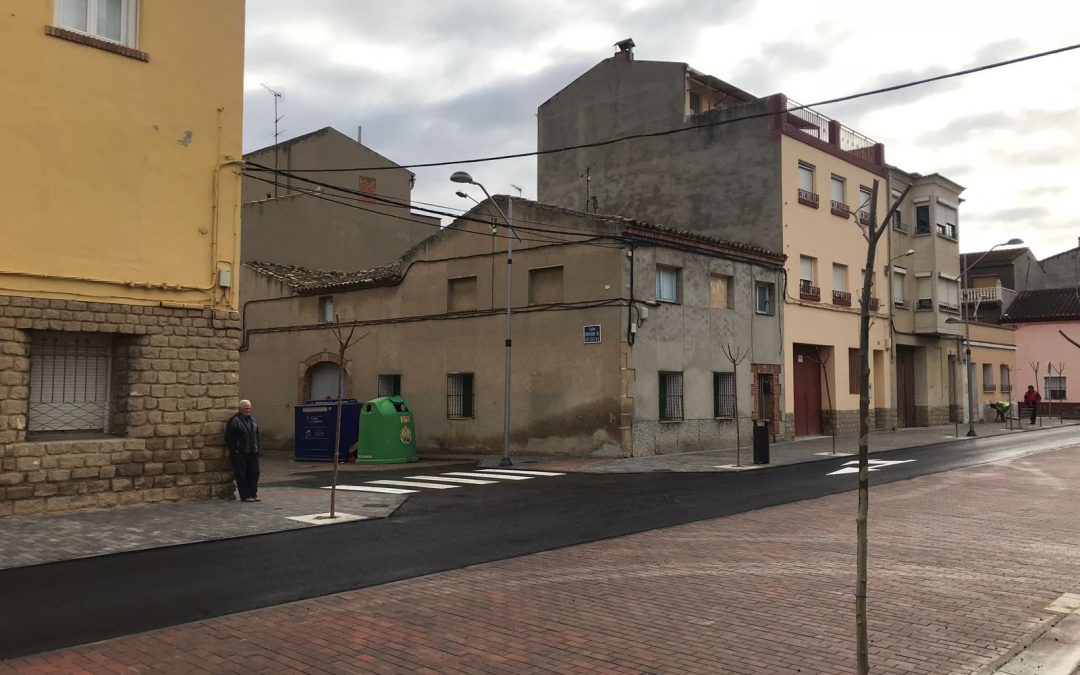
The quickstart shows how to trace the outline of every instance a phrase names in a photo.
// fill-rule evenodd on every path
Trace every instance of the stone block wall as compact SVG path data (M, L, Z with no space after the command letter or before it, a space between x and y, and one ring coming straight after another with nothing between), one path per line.
M843 411L822 411L822 417L823 435L832 435L835 424L836 436L847 437L859 437L859 410L845 410ZM894 410L877 408L871 408L869 412L869 427L871 431L887 431L896 429L896 415Z
M233 489L222 438L224 422L235 412L239 393L239 315L231 312L6 296L0 296L0 487L0 514L72 509L149 501L231 497ZM31 360L30 348L33 331L108 334L111 342L111 385L107 434L53 433L40 439L28 434ZM99 475L89 476L92 466Z

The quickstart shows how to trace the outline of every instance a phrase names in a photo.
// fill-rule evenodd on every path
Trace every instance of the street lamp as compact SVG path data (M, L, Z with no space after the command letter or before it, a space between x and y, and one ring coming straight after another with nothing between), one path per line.
M974 426L975 408L974 370L971 360L970 320L967 314L967 303L963 295L964 287L968 285L968 276L970 268L976 265L991 252L1000 247L1022 245L1024 240L1017 238L1013 238L1005 242L993 246L972 262L968 262L965 256L963 272L961 279L961 291L962 321L965 327L965 357L967 366L968 386L968 404L969 428L966 436L971 437L977 436ZM955 323L956 319L949 319L946 323Z
M471 184L478 186L506 223L508 230L514 236L507 236L506 327L504 377L504 430L503 457L499 465L504 467L513 466L509 456L510 430L510 385L512 353L512 298L511 294L512 282L512 242L515 237L519 238L511 222L511 218L506 215L483 185L473 179L469 173L462 171L456 171L450 177L451 182ZM512 201L508 198L508 208L512 214ZM459 190L458 195L464 197L469 196Z

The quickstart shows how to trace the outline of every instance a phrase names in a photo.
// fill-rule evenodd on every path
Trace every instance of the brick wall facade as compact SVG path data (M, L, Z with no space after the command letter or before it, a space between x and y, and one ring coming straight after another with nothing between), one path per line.
M151 501L232 497L234 487L222 441L223 424L235 412L239 390L239 316L234 312L182 309L6 296L0 296L0 515L57 511ZM28 436L31 362L30 343L34 330L110 335L111 371L107 434L52 433L45 437Z

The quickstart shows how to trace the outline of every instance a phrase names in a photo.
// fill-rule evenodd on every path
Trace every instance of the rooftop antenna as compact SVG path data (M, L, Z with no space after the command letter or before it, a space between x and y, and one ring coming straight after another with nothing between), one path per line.
M518 191L519 195L519 198L522 198L523 188L519 186L514 184L510 184L511 187Z
M279 101L283 97L283 93L275 90L263 83L259 84L270 93L274 98L274 168L276 173L279 169L279 138L284 131L279 129L279 122L284 116L278 114ZM278 183L279 176L275 173L274 194L275 199L278 195L279 188Z

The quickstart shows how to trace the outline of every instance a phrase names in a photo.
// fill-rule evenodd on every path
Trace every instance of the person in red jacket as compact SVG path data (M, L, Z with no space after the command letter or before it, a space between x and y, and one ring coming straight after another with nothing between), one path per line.
M1037 414L1038 404L1041 400L1041 396L1032 385L1029 385L1027 390L1024 395L1023 399L1024 403L1030 410L1030 425L1034 426L1035 424Z

